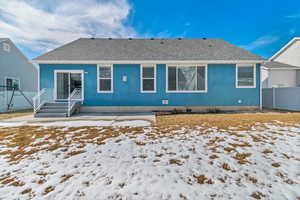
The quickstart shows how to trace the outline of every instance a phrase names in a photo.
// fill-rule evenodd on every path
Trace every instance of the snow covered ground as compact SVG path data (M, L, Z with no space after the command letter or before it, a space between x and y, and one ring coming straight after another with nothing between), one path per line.
M103 199L119 200L152 199L164 200L171 199L262 199L300 199L300 127L281 124L261 123L249 130L240 130L233 127L226 130L196 126L190 127L170 126L158 127L154 126L140 127L79 126L53 127L45 126L41 127L25 126L0 128L0 199L64 199L68 200ZM135 124L126 124L131 126Z

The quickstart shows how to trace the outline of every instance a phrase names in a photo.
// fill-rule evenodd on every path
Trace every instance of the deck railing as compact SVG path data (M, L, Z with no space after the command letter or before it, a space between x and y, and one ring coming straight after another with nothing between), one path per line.
M45 102L50 102L54 101L53 94L53 88L44 88L38 92L37 95L36 95L32 98L33 102L33 106L34 112L35 113L40 109Z
M71 112L73 108L76 103L76 102L80 102L82 101L81 99L82 91L81 93L81 88L75 88L71 94L70 95L68 99L68 117L72 116L71 115Z

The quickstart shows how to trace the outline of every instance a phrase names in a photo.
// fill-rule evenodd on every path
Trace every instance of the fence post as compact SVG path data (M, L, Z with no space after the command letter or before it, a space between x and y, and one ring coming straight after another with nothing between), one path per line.
M273 87L273 93L272 91L273 96L272 100L273 98L273 110L276 106L276 102L275 97L276 97L275 92L275 87Z

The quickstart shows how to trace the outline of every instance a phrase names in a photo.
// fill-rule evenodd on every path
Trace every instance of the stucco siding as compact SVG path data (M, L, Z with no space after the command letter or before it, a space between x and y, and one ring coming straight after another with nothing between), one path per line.
M17 48L11 41L7 40L5 41L0 43L0 85L5 85L5 78L8 77L16 78L20 80L20 87L23 91L32 92L36 92L37 90L37 83L38 85L37 78L37 70ZM9 43L10 47L10 51L8 52L3 50L3 43Z
M157 89L156 93L141 93L140 88L140 64L117 64L113 65L113 84L114 89L113 93L97 93L97 70L96 65L65 65L61 64L57 65L53 64L40 64L40 88L54 88L54 70L84 70L84 105L87 106L260 106L260 66L257 64L256 71L256 88L236 88L235 82L236 72L235 64L209 64L207 70L208 82L207 93L166 93L166 65L162 64L157 65ZM168 100L170 104L164 105L162 104L162 100ZM127 76L127 82L122 82L122 76Z

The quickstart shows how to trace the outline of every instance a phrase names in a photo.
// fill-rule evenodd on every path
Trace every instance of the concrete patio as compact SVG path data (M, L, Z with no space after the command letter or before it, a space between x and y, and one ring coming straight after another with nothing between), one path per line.
M62 118L36 118L32 115L29 115L25 116L6 119L0 120L3 122L17 122L36 123L48 122L65 121L89 121L108 120L113 121L134 120L145 120L150 122L153 123L155 122L155 114L153 113L80 113L74 115L70 117Z

